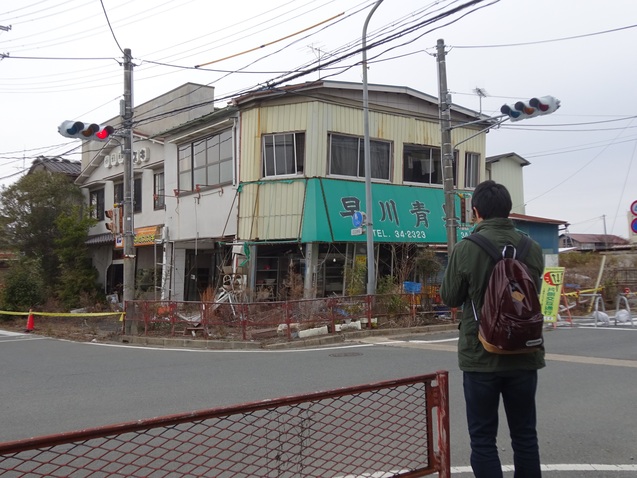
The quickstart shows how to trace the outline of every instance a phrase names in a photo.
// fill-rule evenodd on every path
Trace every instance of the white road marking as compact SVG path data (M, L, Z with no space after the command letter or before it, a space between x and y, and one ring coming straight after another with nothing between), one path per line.
M597 472L601 471L614 472L618 472L637 471L637 464L614 465L610 464L543 464L541 467L542 471L547 472L555 471L576 472ZM451 474L471 474L472 470L470 466L461 466L459 467L451 467ZM513 465L503 465L502 467L503 471L514 471Z
M22 333L14 332L10 331L0 330L0 336L24 336L28 335L26 333Z

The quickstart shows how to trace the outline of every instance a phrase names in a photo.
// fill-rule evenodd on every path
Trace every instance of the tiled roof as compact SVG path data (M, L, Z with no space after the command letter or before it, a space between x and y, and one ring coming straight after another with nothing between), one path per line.
M57 157L48 157L40 156L34 160L30 169L29 168L29 173L39 170L44 170L53 173L61 173L71 177L76 178L81 172L81 161L73 161Z
M600 244L619 245L623 245L628 244L629 241L621 237L615 235L593 234L582 234L570 233L559 236L562 238L568 237L573 240L581 244Z
M520 214L514 213L510 213L509 218L515 220L522 221L539 223L552 224L562 225L567 223L567 221L539 217Z

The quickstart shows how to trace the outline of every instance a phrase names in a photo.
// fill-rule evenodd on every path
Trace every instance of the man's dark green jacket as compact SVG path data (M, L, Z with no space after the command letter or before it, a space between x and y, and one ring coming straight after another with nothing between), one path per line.
M490 276L494 266L494 262L483 248L472 242L463 239L456 244L447 267L440 292L443 302L450 307L462 307L459 317L459 334L458 354L460 370L471 372L494 372L516 370L534 370L544 367L544 350L526 354L504 355L490 353L485 350L478 338L478 324L474 316L471 300L479 313ZM522 234L516 230L511 220L506 218L492 218L481 221L475 228L474 233L480 233L490 240L500 249L509 244L517 246ZM524 261L528 268L531 276L535 278L539 292L544 265L541 246L534 241Z

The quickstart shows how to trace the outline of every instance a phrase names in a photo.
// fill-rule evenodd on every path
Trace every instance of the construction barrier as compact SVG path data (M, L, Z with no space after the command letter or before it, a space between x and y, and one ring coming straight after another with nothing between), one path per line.
M0 475L14 477L57 477L206 476L218 478L269 477L288 478L303 477L421 477L437 473L440 478L451 478L450 462L448 372L432 374L363 385L168 416L0 444Z

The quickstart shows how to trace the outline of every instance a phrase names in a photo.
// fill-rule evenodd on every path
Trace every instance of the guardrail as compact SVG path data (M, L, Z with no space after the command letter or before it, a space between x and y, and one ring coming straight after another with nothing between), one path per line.
M107 477L160 476L164 477L209 476L217 478L270 477L286 478L311 477L420 477L437 473L440 478L450 478L448 372L440 371L433 374L400 379L187 413L5 443L0 443L0 475L11 478L32 477Z

